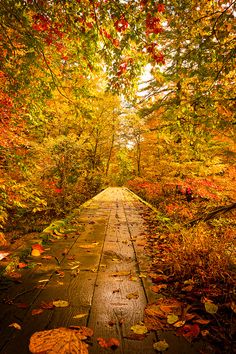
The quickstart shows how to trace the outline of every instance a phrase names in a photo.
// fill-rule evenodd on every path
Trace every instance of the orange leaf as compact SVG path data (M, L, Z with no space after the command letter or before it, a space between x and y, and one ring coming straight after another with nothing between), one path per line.
M110 338L107 340L103 338L97 338L98 344L103 348L110 348L114 349L118 347L119 347L120 343L118 339L114 338Z
M22 262L21 261L18 265L18 268L21 269L27 267L27 264Z
M150 287L150 288L153 292L157 293L162 289L166 289L167 287L167 285L165 284L161 284L159 285L155 285Z
M36 249L36 250L40 251L40 253L44 252L44 248L43 247L41 244L35 244L33 245L32 246L32 250Z
M33 315L37 315L41 314L44 310L39 308L40 309L33 309L31 313Z
M88 354L88 348L87 350L88 345L82 341L83 338L79 332L79 331L66 328L58 328L56 329L48 330L37 332L32 335L30 339L29 349L31 353L37 354L44 353L57 353L64 354L68 353L68 348L70 348L70 352L84 354Z

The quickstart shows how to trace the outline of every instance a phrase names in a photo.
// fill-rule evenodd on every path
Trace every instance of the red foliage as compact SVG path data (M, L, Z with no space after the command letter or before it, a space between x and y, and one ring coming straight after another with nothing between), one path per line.
M146 35L148 35L152 33L157 34L158 34L164 31L160 24L160 18L158 17L153 17L149 12L146 17Z
M123 14L117 21L115 21L114 25L117 31L118 32L122 32L126 30L128 28L129 24L127 20L125 18Z
M163 4L158 4L157 7L157 11L161 13L163 13L165 10L165 5Z

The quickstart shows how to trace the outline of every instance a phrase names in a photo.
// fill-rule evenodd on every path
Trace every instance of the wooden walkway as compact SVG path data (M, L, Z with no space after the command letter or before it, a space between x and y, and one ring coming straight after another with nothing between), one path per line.
M134 195L124 188L108 188L89 201L75 218L74 222L82 231L72 233L57 240L45 254L52 255L52 259L31 258L38 263L33 269L26 269L21 271L23 275L21 281L13 284L1 284L0 327L0 353L7 354L28 354L29 337L35 332L46 329L83 325L92 328L94 332L89 349L89 353L106 353L112 350L101 348L96 341L98 337L109 338L113 337L119 339L121 346L114 351L118 354L131 354L135 353L154 354L153 343L157 341L156 334L151 332L144 340L134 340L130 337L132 333L131 327L143 320L143 310L148 300L152 300L155 296L149 289L151 284L147 278L141 276L146 273L148 261L143 251L143 233L145 226L141 216L144 206ZM42 308L42 302L47 303L57 300L62 300L70 302L68 307L46 310L37 315L32 315L32 309ZM195 353L186 345L181 344L181 350L175 346L169 349L166 353L184 354ZM15 322L21 326L21 330L8 326ZM74 317L79 314L87 314L79 319Z

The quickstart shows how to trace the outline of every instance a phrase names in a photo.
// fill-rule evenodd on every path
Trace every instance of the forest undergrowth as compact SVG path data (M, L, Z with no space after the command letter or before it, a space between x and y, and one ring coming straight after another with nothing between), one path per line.
M201 197L190 190L191 197L189 197L187 189L182 186L172 186L164 187L165 193L158 188L158 184L139 180L129 181L129 188L145 200L152 204L156 209L147 208L143 215L147 225L145 250L151 260L150 276L154 284L150 289L160 296L157 302L147 305L145 312L145 324L149 330L174 330L177 335L183 336L190 342L201 339L204 344L202 353L234 353L233 342L235 331L234 323L236 310L235 297L235 274L236 266L235 241L236 211L235 206L228 210L229 201L225 202L226 207L218 206L223 202Z

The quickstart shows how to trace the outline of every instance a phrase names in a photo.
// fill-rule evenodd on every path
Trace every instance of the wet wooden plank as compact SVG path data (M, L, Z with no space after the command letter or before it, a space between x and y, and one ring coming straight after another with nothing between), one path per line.
M157 339L155 333L151 333L142 341L130 340L131 327L143 319L143 311L147 302L147 298L151 299L150 280L139 277L141 272L148 272L149 259L144 255L144 246L139 243L142 239L145 226L141 214L143 208L142 203L136 199L123 188L108 188L87 203L75 217L75 224L84 225L84 230L79 234L55 242L48 253L56 255L56 259L37 267L25 277L23 283L11 290L8 295L19 295L21 289L27 289L40 283L38 282L47 276L50 280L45 283L42 289L35 288L33 292L29 292L18 297L19 302L29 301L29 308L25 309L14 308L7 304L0 321L0 353L5 354L14 354L17 347L21 348L21 354L28 353L29 338L35 331L73 325L86 325L94 329L94 334L89 347L89 353L107 353L107 350L98 346L97 337L109 338L114 337L120 340L121 346L115 350L117 354L141 353L154 354L153 344ZM54 300L64 300L69 302L69 307L46 310L41 314L32 316L32 310L40 307L43 301L47 303ZM166 338L177 344L182 352L175 351L175 344L165 353L194 354L189 343L183 346L179 340L174 341L172 333L168 333ZM22 327L21 332L7 326L13 322L19 322ZM88 315L80 319L75 319L74 316L84 313ZM60 270L59 274L48 266L52 268L56 266ZM67 254L62 253L67 248ZM6 314L10 314L6 320Z

